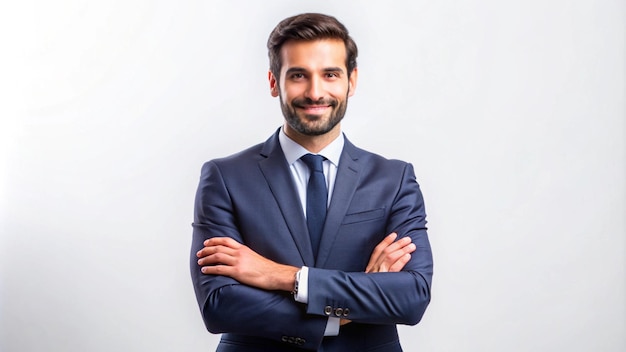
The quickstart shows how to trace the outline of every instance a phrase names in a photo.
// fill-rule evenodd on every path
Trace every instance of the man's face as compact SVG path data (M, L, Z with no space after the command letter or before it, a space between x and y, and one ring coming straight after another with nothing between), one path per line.
M348 97L353 95L356 84L357 70L353 71L349 79L346 64L346 51L343 41L334 39L326 39L313 41L288 41L281 48L282 65L279 80L270 72L269 77L272 96L280 98L281 108L287 124L286 128L303 135L314 136L325 134L336 128L344 116L347 106Z

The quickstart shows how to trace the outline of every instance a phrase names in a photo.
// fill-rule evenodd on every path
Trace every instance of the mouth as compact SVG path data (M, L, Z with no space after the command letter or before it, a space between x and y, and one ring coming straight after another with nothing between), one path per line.
M296 107L302 110L307 114L319 114L323 113L332 106L329 105L305 105Z

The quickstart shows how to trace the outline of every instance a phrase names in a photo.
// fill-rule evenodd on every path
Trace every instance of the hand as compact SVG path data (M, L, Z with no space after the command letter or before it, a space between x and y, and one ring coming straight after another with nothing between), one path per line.
M365 271L367 273L386 272L397 272L401 270L411 258L411 253L415 251L416 247L412 242L410 237L405 237L396 241L397 235L396 233L391 233L380 242L375 248L371 255Z
M411 258L410 252L411 253L415 251L416 247L408 236L394 242L397 237L397 233L391 233L376 246L370 257L370 259L365 271L366 273L387 272L397 272L401 270ZM340 326L346 325L352 321L348 319L340 319Z
M204 248L197 252L198 261L198 265L202 266L201 271L205 274L228 276L244 284L267 290L276 290L291 291L294 286L296 273L299 268L281 264L272 261L258 254L248 247L228 237L217 237L208 239L204 243Z

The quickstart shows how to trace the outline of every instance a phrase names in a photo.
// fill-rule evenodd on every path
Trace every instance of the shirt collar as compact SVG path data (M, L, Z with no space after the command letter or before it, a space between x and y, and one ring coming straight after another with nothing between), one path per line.
M288 137L284 131L284 127L281 127L279 135L279 142L287 161L290 166L304 155L310 153L309 151ZM337 167L339 163L339 161L344 144L344 134L340 132L339 136L317 154L323 156Z

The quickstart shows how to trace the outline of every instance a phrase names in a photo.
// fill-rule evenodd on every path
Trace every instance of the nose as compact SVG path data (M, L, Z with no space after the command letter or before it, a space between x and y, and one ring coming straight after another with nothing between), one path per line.
M305 97L310 99L315 102L324 98L324 86L323 82L320 78L316 77L315 77L309 80L309 84L305 93Z

